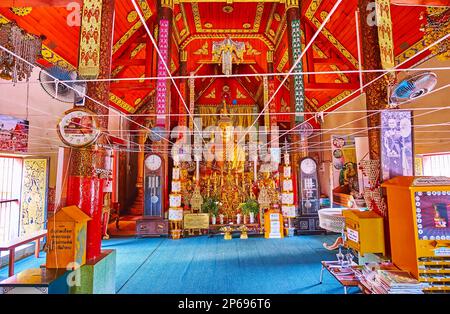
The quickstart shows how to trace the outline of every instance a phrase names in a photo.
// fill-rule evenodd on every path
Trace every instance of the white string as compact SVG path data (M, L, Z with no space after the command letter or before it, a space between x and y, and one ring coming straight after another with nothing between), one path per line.
M263 77L290 76L313 75L327 75L350 74L359 74L359 70L342 70L336 71L313 71L291 72L293 73L285 72L259 73L237 73L232 75L231 78L248 77ZM172 78L174 80L185 80L192 77L183 75L181 76L175 76L169 77L165 76L157 77L158 76L150 77L132 77L120 78L98 79L87 79L65 80L57 80L62 83L101 82L118 82L154 80L169 80ZM445 71L450 69L447 65L440 67L413 68L401 69L388 69L392 72L411 72L434 71ZM205 75L191 76L195 79L202 79L213 78L217 79L224 78L229 78L231 77L221 74L212 74L210 75ZM361 69L361 73L383 73L387 70L381 69L369 69L365 70ZM26 84L26 81L19 81L15 83L9 81L0 82L0 85L3 84L7 85L12 84ZM39 80L29 82L33 84L40 84ZM113 108L111 109L115 110L117 109Z
M140 8L137 4L135 0L131 0L136 11L150 39L156 50L160 60L164 66L169 77L180 98L180 99L184 106L186 110L186 111L191 119L194 126L197 131L200 131L196 123L195 124L194 116L193 116L184 99L184 97L178 87L175 81L172 77L171 72L159 49L157 44L149 29L145 19L141 12ZM203 141L205 145L207 145L206 144L202 138Z
M116 112L127 120L147 130L152 133L153 133L163 140L164 140L172 144L173 144L171 141L166 139L157 133L156 133L152 130L138 123L119 111L98 101L87 95L84 95L84 97L105 108L109 110L112 110ZM0 49L10 54L15 57L31 66L31 67L40 69L42 71L47 75L52 78L56 81L58 79L43 69L41 69L27 60L16 54L2 45L0 45ZM74 88L66 83L62 82L63 86L64 85L75 92L77 92Z
M305 54L312 45L315 39L318 37L322 30L331 18L331 17L335 12L343 0L337 0L336 3L328 14L323 22L299 56L292 66L288 73L292 73L302 59ZM267 102L264 107L252 124L251 127L252 128L267 109L277 94L289 77L289 75L286 75L278 87ZM246 134L239 140L239 144L245 138Z
M379 112L375 112L370 114L348 122L331 129L324 133L321 133L324 135L336 130L344 126L355 123L356 122L365 119L378 113ZM450 86L450 84L447 84L426 94L424 94L416 98L416 100L417 100L423 97L428 96L434 93L441 91ZM448 107L442 107L439 109L433 110L433 112L441 110L447 109L450 107L446 106ZM361 133L361 131L359 131L351 134L347 136L350 136ZM369 128L364 128L367 130L371 129L375 129L377 127L373 127ZM316 145L312 145L313 148ZM330 141L325 141L328 142Z
M384 70L384 74L381 75L369 82L362 87L365 88L383 77L387 74L391 72L395 69L397 69L419 55L436 45L450 37L449 33L421 50L409 58L400 63L393 68L388 70ZM278 140L282 137L306 123L312 120L315 117L311 117L302 123L295 126L289 131L282 134L265 145L268 146L273 142ZM331 110L332 107L336 108L337 105L356 94L361 91L358 89L353 92L339 101L331 107L322 112L328 114ZM346 102L339 108L342 108L352 102Z

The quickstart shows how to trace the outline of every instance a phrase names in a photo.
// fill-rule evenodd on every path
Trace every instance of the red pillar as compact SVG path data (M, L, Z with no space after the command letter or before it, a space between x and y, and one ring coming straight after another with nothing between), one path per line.
M80 149L72 149L67 188L67 205L75 205L92 218L88 223L87 228L87 241L86 260L93 260L100 256L101 250L101 240L102 236L101 227L101 220L103 200L104 195L103 190L105 179L99 174L99 170L103 170L105 163L105 150L89 147ZM112 30L115 0L103 0L101 6L101 20L95 20L95 17L82 19L82 23L89 23L88 28L95 29L95 27L91 28L92 23L100 28L100 35L95 43L88 47L84 37L86 33L82 32L80 40L80 53L85 49L97 49L99 56L98 61L91 64L93 69L97 68L97 71L93 70L93 74L92 78L110 78L111 52ZM89 97L103 104L107 105L109 101L109 94L110 86L108 82L89 82L87 85ZM108 126L108 109L91 100L86 98L85 107L97 114L101 114L98 118L100 126L103 130L107 130ZM94 0L84 0L84 6L88 7L92 4ZM79 60L79 67L84 66L81 60Z
M168 57L164 61L169 69L170 71L171 57L171 51L173 16L173 0L160 0L160 4L158 12L159 37L158 40L159 49L162 55L166 55ZM170 121L168 115L170 112L170 102L171 80L168 79L164 82L165 90L164 94L159 92L160 85L158 85L157 94L157 113L156 126L164 128L168 133L170 130ZM165 178L169 177L168 168L169 170L169 146L167 141L161 141L158 143L154 143L153 147L155 151L162 152L161 155L163 157L164 163ZM168 203L169 180L164 180L163 198L164 210L168 208ZM158 55L158 77L168 77L169 75ZM163 119L157 114L166 115L166 119ZM162 28L165 27L166 34L162 34ZM164 102L160 102L160 99L164 99ZM167 42L163 39L167 37ZM180 97L177 94L176 97Z

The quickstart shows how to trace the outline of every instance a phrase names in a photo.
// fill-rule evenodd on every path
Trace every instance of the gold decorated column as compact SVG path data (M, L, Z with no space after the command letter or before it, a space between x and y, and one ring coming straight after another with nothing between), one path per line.
M180 53L180 58L179 75L182 76L188 76L187 61L188 55L186 50L181 50ZM188 119L187 116L187 112L184 103L183 103L180 98L179 105L179 114L178 125L181 126L187 126ZM186 105L189 103L188 90L188 80L184 78L180 80L180 90Z
M384 68L390 63L383 61L380 46L379 30L374 15L374 11L373 0L359 0L359 8L361 35L362 53L362 69L379 70ZM386 108L388 105L387 96L388 98L388 81L389 77L385 76L371 84L364 89L366 96L366 109L369 111L367 119L368 132L370 155L370 159L375 160L380 160L380 154L381 150L380 141L380 113L372 114L372 111ZM378 77L383 73L377 72L366 72L363 76L365 85ZM389 61L389 54L383 58ZM378 0L374 2L377 4L383 2ZM389 1L386 0L387 5L389 10Z
M134 215L139 216L143 215L144 207L144 166L145 148L145 144L147 137L147 132L141 129L137 136L137 142L139 145L139 150L137 154L137 169L136 188L137 192L135 200L130 210L130 214Z

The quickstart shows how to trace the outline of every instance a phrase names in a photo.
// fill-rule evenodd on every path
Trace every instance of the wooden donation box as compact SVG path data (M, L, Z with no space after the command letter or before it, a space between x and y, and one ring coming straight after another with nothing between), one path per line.
M61 268L65 269L84 265L86 261L86 238L87 222L92 219L88 216L76 206L62 207L54 216L48 218L48 232L47 245L46 268Z
M273 211L269 211L264 214L265 234L265 238L283 238L284 234L283 217L281 213Z
M450 210L450 178L438 177L410 177L400 176L387 181L381 184L387 191L391 252L393 263L398 267L409 272L420 281L428 283L429 287L424 289L425 292L450 293Z
M343 210L342 213L345 218L345 227L344 231L345 235L345 242L348 247L354 249L363 257L366 253L380 253L385 255L385 249L384 232L383 217L372 211L347 210Z

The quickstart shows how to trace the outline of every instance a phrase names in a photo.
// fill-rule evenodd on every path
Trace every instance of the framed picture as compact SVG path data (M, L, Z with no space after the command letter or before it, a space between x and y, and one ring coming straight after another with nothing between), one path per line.
M4 115L0 115L0 151L19 152L27 152L28 148L28 143L29 123L27 120L19 119L10 116Z

